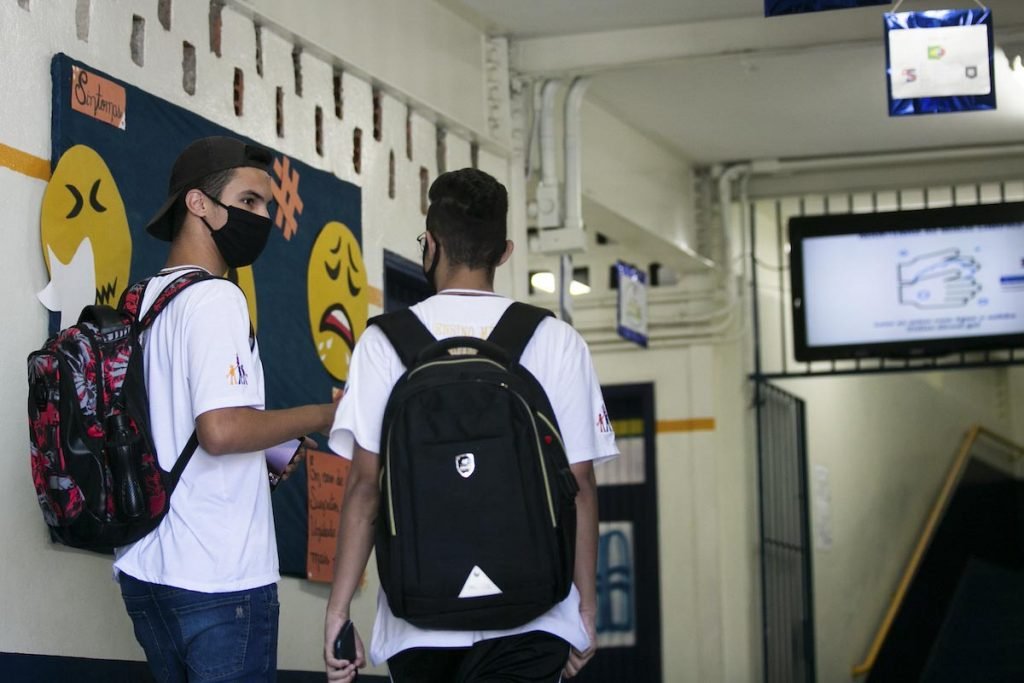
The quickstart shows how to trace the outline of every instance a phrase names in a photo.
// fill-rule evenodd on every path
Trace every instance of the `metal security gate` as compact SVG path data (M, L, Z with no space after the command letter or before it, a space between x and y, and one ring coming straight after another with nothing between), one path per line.
M809 516L804 401L764 381L756 381L761 540L762 614L763 623L764 679L767 683L795 683L815 681L815 660L810 523Z

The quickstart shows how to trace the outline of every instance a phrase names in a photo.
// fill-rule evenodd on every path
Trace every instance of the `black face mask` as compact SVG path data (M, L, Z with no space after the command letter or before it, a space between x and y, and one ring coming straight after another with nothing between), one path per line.
M220 229L215 231L203 216L201 219L208 229L219 252L229 267L238 268L251 265L259 256L265 247L268 240L272 224L271 219L237 207L225 205L211 196L212 201L226 209L228 213L227 223Z
M435 293L437 292L437 288L434 277L439 261L440 249L440 245L435 238L435 252L431 264L422 270L424 274L431 291ZM427 247L427 243L424 239L423 246L423 259L420 260L426 259Z

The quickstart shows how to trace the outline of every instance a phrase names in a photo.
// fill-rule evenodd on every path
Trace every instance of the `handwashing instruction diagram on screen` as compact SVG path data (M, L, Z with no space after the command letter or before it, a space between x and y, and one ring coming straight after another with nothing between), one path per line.
M1020 334L1024 329L1024 224L1008 224L834 235L808 238L804 244L804 302L806 307L808 344L815 346L949 338L967 336Z
M963 255L958 248L950 248L944 250L915 257L898 265L900 303L923 308L961 308L977 296L983 286L974 278L981 265L972 257Z

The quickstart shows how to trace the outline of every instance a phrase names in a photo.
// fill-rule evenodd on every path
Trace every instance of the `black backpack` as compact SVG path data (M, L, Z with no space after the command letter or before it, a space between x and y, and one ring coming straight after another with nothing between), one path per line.
M574 569L576 522L575 497L578 489L550 403L541 385L518 361L537 326L551 312L516 302L507 310L487 340L464 336L437 341L409 309L371 319L385 334L407 368L389 396L382 425L381 501L375 544L379 576L393 614L421 628L457 630L514 629L545 612L569 595Z
M170 473L159 466L149 427L149 408L139 336L175 296L190 285L214 277L202 270L186 272L166 286L140 321L138 314L148 280L140 281L125 292L117 309L101 305L85 306L77 324L59 332L28 357L28 410L30 430L30 460L37 497L53 540L74 547L106 553L142 538L156 527L168 512L170 495L199 442L194 432Z

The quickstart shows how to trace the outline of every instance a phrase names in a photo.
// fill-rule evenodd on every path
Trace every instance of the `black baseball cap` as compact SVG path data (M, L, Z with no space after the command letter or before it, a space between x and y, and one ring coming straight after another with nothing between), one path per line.
M171 172L167 199L146 226L147 232L160 240L171 241L173 234L172 217L174 204L183 193L197 186L200 181L211 174L239 167L253 167L269 172L273 156L269 149L256 145L252 145L235 138L224 136L212 136L197 140L184 149L175 162Z

